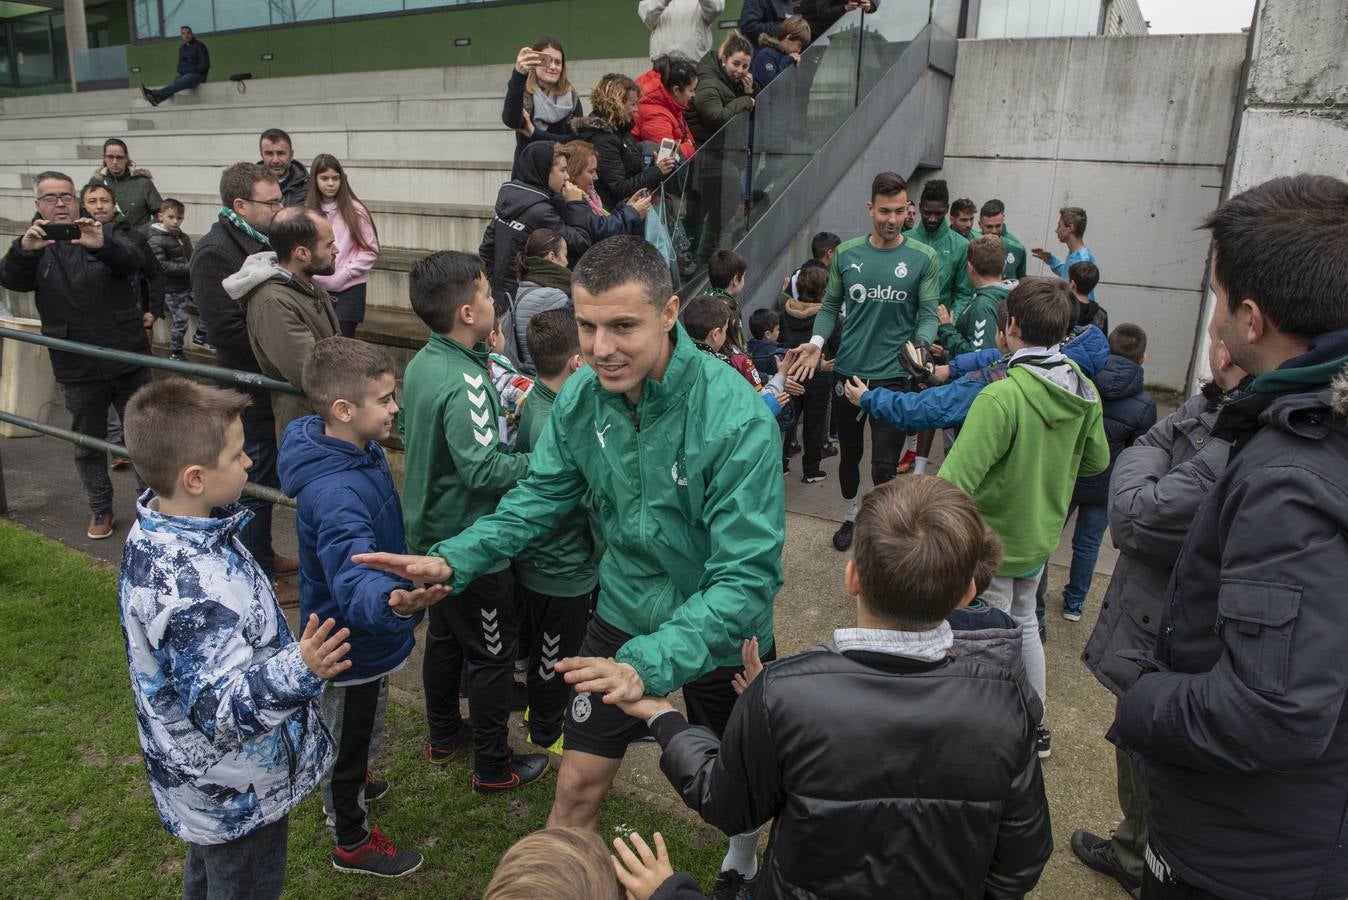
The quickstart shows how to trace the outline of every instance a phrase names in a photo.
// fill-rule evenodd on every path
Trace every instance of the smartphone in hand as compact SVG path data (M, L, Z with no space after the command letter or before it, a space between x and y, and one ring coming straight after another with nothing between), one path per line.
M74 241L80 238L81 234L79 225L74 223L47 223L41 227L47 239L55 241Z

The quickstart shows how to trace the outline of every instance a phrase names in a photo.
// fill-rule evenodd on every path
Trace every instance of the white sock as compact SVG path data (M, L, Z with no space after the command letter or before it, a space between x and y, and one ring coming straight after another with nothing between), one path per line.
M917 446L917 434L911 434L906 437L904 445L904 452L916 452Z
M924 456L917 456L915 462L913 470L914 474L924 474L928 463L928 458Z
M854 522L856 518L858 510L858 500L855 496L854 498L843 498L843 502L844 520L850 522Z
M747 879L755 877L758 869L757 846L762 827L754 831L730 837L728 851L721 865L721 871L735 870Z

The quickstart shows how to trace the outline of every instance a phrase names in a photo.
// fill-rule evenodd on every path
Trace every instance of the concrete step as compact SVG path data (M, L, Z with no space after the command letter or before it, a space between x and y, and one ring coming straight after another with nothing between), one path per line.
M28 116L135 115L139 117L172 116L176 111L190 107L228 106L261 109L271 104L288 104L307 97L319 102L331 95L337 82L348 100L433 97L467 95L503 97L511 69L509 64L392 70L336 75L319 75L253 79L243 83L243 91L220 73L194 90L182 92L156 108L145 102L137 86L100 91L0 98L0 120L11 120ZM579 91L588 91L605 72L621 72L634 77L650 67L645 57L570 60L568 77Z
M511 154L507 152L497 160L474 162L373 158L343 158L343 164L358 195L367 203L425 203L461 206L494 206L500 185L509 179ZM39 160L24 162L0 157L0 195L14 194L23 198L25 212L15 215L0 208L0 217L27 218L30 214L34 175L45 169L63 171L81 184L93 175L97 163L64 153ZM220 171L239 158L211 157L203 159L188 157L192 162L158 162L145 164L153 174L156 186L163 196L177 196L181 194L218 195Z
M514 133L498 124L476 128L442 124L345 126L337 128L313 126L289 130L297 156L305 165L320 152L332 153L345 163L347 159L412 160L512 160L515 143ZM137 132L128 142L137 165L150 168L189 161L226 159L231 160L258 159L258 128L224 129ZM0 138L0 160L42 165L51 158L83 158L96 165L101 158L102 140L76 135L62 137L10 135L7 131Z

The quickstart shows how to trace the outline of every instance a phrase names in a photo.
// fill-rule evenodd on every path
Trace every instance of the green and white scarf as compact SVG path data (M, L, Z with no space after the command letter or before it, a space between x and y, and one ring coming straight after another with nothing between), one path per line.
M250 225L232 209L222 206L218 214L227 220L235 227L265 247L269 247L270 243L268 237L259 232Z

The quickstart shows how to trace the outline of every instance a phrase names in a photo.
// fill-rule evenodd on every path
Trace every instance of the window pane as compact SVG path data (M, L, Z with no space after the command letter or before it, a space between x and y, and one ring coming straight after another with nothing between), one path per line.
M334 13L336 17L354 16L390 12L397 12L403 9L403 0L334 0Z
M49 37L48 15L12 20L19 85L47 84L53 81L53 57Z
M213 6L211 0L163 0L164 24L164 36L177 37L181 27L185 25L197 32L207 33L215 29ZM222 10L234 6L246 6L244 1L219 3ZM266 24L265 20L260 24Z
M332 18L333 13L332 8L332 0L271 0L271 24L284 24L293 22Z
M219 31L264 26L271 24L268 0L225 0L216 4L215 15L215 30ZM173 23L166 21L166 26Z
M144 39L162 36L161 24L158 18L158 0L134 0L133 9L135 36L139 39Z
M9 43L9 23L0 22L0 86L12 86L14 74L8 49Z

